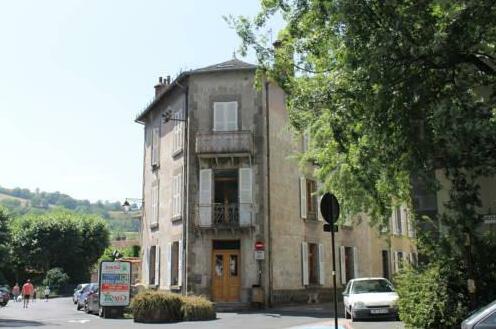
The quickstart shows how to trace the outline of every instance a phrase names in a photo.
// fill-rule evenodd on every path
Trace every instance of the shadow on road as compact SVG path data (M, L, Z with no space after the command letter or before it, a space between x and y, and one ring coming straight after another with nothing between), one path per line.
M12 319L0 319L0 327L16 328L27 327L44 326L45 324L41 322L35 321L20 320Z

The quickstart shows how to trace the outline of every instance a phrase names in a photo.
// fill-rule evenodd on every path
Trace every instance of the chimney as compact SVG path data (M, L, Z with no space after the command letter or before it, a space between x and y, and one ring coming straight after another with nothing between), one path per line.
M164 82L162 77L159 77L159 78L158 85L157 83L154 87L155 91L155 97L158 97L165 87Z

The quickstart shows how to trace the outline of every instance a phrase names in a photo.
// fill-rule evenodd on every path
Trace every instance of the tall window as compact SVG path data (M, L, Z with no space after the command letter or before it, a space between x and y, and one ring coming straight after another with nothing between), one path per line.
M309 274L309 283L312 284L318 284L318 245L314 243L309 243L308 246L308 252Z
M171 285L173 286L177 286L178 284L179 272L179 243L180 242L176 241L172 243L171 258Z
M173 218L176 218L181 217L182 213L182 185L183 187L182 180L182 174L177 174L179 175L173 176L173 184L172 209L172 214Z
M340 259L341 281L342 284L346 284L350 280L359 276L358 267L358 255L357 248L353 247L341 246L340 249Z
M387 250L382 250L382 261L383 277L389 279L390 277L390 270L389 266L390 262L389 251Z
M234 101L235 102L215 102L213 112L213 131L233 131L238 130L238 103Z
M155 180L152 184L151 203L151 211L150 226L154 226L158 225L159 209L159 180Z
M315 181L306 179L306 187L307 185L306 191L307 195L306 199L307 201L307 205L308 217L312 219L316 219L317 217L317 194L316 196L317 189L317 185Z
M317 284L324 285L325 281L324 249L323 244L311 243L306 242L302 242L302 277L303 285L312 285Z
M160 138L160 128L158 127L153 127L151 131L152 133L151 157L151 164L154 168L159 166L159 158Z
M156 277L155 269L156 267L156 263L157 259L156 258L156 246L152 246L150 247L149 258L149 284L153 285L154 283L155 285Z
M396 206L398 207L394 208L391 220L392 220L392 230L394 235L401 235L403 231L403 226L402 209L400 206Z
M181 109L173 114L173 119L175 120L171 120L173 123L173 132L172 130L173 136L173 154L175 154L181 151L183 147L184 141L184 122L179 120L183 120L183 113Z

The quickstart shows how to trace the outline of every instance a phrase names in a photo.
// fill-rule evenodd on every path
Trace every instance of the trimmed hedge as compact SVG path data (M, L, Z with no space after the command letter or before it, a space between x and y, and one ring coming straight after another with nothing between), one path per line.
M133 313L135 322L154 323L186 321L213 320L216 316L213 303L203 297L191 296L185 297L173 293L157 291L144 291L135 296L131 304L131 309Z
M190 321L211 320L216 319L216 313L212 302L203 297L193 296L189 296L187 297L183 297L183 303L181 307L181 313L184 321Z

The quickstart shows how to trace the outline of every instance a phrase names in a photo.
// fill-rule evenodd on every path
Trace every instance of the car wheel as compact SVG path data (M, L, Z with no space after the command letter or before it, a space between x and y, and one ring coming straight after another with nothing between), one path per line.
M78 301L76 304L77 305L76 308L78 311L81 310L82 307L80 305Z
M351 322L355 322L356 321L356 317L353 316L353 311L351 307L350 306L350 310L349 315L350 313Z

